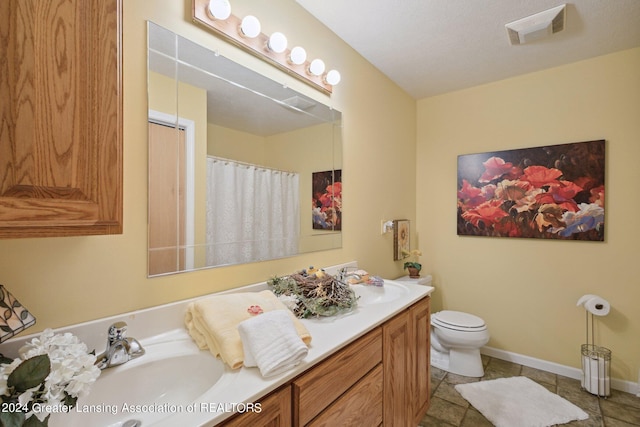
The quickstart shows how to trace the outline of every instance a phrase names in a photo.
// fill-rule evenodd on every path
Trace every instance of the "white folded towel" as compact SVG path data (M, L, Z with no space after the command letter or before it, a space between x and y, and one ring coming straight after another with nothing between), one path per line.
M253 367L257 366L264 377L278 375L298 365L308 354L308 348L297 332L293 322L286 310L274 310L253 317L238 324L238 331L242 340L244 352L244 366Z
M311 336L299 319L269 290L257 292L245 292L210 296L199 299L189 304L185 317L185 322L188 332L201 349L209 349L214 356L219 357L233 369L239 369L243 364L244 355L242 341L239 334L238 326L241 322L253 317L247 310L254 305L258 306L265 312L277 310L286 310L300 337L308 345L311 341Z

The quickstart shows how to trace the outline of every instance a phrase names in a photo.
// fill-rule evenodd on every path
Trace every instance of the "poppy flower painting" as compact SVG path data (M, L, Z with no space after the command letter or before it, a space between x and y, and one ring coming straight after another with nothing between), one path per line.
M342 230L341 220L342 216L342 189L341 170L332 170L334 171L314 172L312 175L312 219L313 229L328 230Z
M604 241L605 185L605 140L592 141L458 156L457 197L457 235L535 238L567 240Z

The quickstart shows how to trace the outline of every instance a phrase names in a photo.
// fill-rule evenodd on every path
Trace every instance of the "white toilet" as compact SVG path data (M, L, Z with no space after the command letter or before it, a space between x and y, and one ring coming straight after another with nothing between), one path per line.
M489 341L490 336L484 320L477 316L463 312L444 310L431 315L431 365L442 370L464 376L475 377L482 377L484 372L479 349Z

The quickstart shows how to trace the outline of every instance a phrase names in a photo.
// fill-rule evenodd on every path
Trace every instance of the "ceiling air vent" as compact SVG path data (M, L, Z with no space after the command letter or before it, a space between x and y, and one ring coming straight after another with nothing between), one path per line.
M528 43L546 37L563 30L565 26L566 4L514 21L505 25L511 45L516 45Z
M309 100L296 95L292 97L282 100L282 102L288 106L294 107L295 109L302 110L307 110L315 106L316 104Z

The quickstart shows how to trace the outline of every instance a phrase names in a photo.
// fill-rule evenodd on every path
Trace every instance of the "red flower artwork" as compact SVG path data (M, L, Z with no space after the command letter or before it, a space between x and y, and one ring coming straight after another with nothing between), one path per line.
M312 219L313 229L330 230L341 230L342 198L342 193L341 170L331 170L333 171L317 172L313 173L312 178Z
M605 140L458 156L458 189L457 194L458 222L458 235L543 238L550 239L604 241L604 229L605 189L604 184Z

